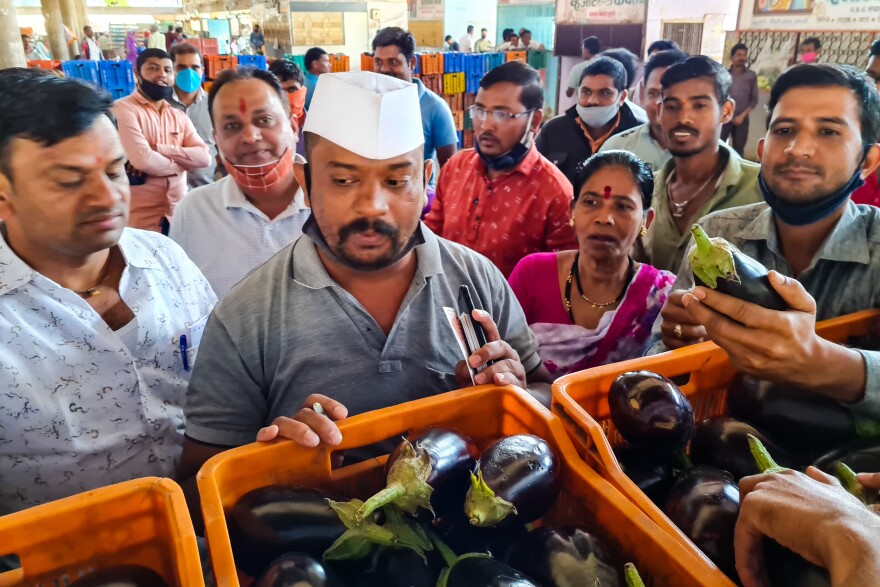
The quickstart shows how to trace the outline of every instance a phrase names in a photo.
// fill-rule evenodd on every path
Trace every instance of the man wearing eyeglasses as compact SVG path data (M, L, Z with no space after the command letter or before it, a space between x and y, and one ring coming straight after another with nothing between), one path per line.
M530 254L576 248L577 242L568 219L573 187L563 174L534 147L534 135L542 121L543 91L537 70L518 62L510 62L492 70L482 78L475 102L469 111L473 121L475 148L458 152L441 170L435 199L425 221L431 230L445 238L457 242L485 255L508 277L520 259Z

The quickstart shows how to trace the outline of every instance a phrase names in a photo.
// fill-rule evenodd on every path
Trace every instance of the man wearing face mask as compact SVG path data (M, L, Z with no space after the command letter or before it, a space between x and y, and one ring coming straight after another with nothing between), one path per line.
M213 183L216 169L216 149L207 98L207 94L202 87L203 62L202 57L197 48L187 43L178 43L171 51L175 74L174 94L168 100L169 104L185 113L192 122L199 136L209 148L211 159L208 167L187 171L187 184L190 189Z
M169 236L179 244L205 275L219 297L223 297L229 289L250 272L300 236L310 210L305 205L303 192L293 173L294 162L305 162L296 152L297 135L291 124L287 97L274 74L254 68L243 67L222 72L214 81L208 99L220 156L228 175L219 181L192 191L178 206Z
M424 221L435 233L486 255L507 277L522 258L532 253L574 249L577 245L575 234L569 223L572 186L560 170L535 149L533 137L542 120L543 94L539 75L533 68L518 62L509 62L492 70L482 78L475 102L470 111L474 126L475 148L457 152L441 170L435 199Z
M858 416L880 418L880 352L862 350L828 342L815 334L815 322L880 306L880 209L850 203L850 195L880 164L880 95L864 74L849 66L800 64L789 69L777 79L769 99L768 131L757 147L762 168L758 188L764 202L717 212L703 219L702 224L708 234L725 238L770 270L770 283L791 309L782 312L766 309L694 284L690 265L685 261L655 329L664 342L654 350L673 349L707 337L727 352L736 370L765 379L787 383L805 391L835 399Z
M174 74L171 56L161 49L147 49L138 56L135 74L138 89L129 96L115 101L112 110L117 122L121 142L129 160L127 168L131 185L131 208L129 226L166 233L175 206L187 191L186 171L207 167L211 161L208 147L199 136L188 116L166 103L173 94Z
M301 69L293 62L281 58L272 62L269 66L269 70L278 80L287 97L290 109L290 118L297 138L296 153L304 156L304 142L302 138L302 129L304 125L306 114L305 105L308 89L305 85L305 78Z
M629 92L626 88L627 74L622 64L610 58L602 56L592 59L582 71L578 93L578 102L565 113L548 122L537 137L536 144L538 150L558 167L570 181L574 180L578 165L598 151L607 139L616 134L640 125L642 121L635 116L626 100Z

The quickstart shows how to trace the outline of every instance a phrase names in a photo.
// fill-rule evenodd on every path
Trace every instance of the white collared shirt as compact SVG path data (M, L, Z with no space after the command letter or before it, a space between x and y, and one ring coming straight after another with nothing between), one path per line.
M248 200L230 175L215 183L200 187L189 192L175 209L169 236L179 244L204 274L220 299L236 283L302 234L302 228L311 211L305 206L303 193L300 188L289 207L273 219L269 218ZM305 162L298 154L297 162Z
M33 270L0 237L0 515L106 485L146 476L170 476L175 474L183 442L184 422L183 411L189 377L180 354L180 336L191 326L199 327L217 301L206 280L175 243L156 233L126 228L118 243L127 263L118 286L121 297L136 316L138 340L134 351L129 350L118 331L114 332L83 298Z

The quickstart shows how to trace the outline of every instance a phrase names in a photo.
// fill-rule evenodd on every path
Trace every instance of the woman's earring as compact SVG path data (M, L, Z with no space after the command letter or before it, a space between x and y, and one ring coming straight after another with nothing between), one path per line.
M648 231L648 229L646 225L641 226L640 235L643 237L647 235Z
M571 217L569 223L570 226L573 227L575 226L575 221L573 217Z

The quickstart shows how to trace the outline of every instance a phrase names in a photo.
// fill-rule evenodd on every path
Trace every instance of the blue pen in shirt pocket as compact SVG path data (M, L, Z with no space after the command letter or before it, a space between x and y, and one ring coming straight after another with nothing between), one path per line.
M187 341L187 337L185 334L180 336L180 341L179 343L182 362L183 367L185 371L190 371L190 367L188 358L187 354L188 350Z

